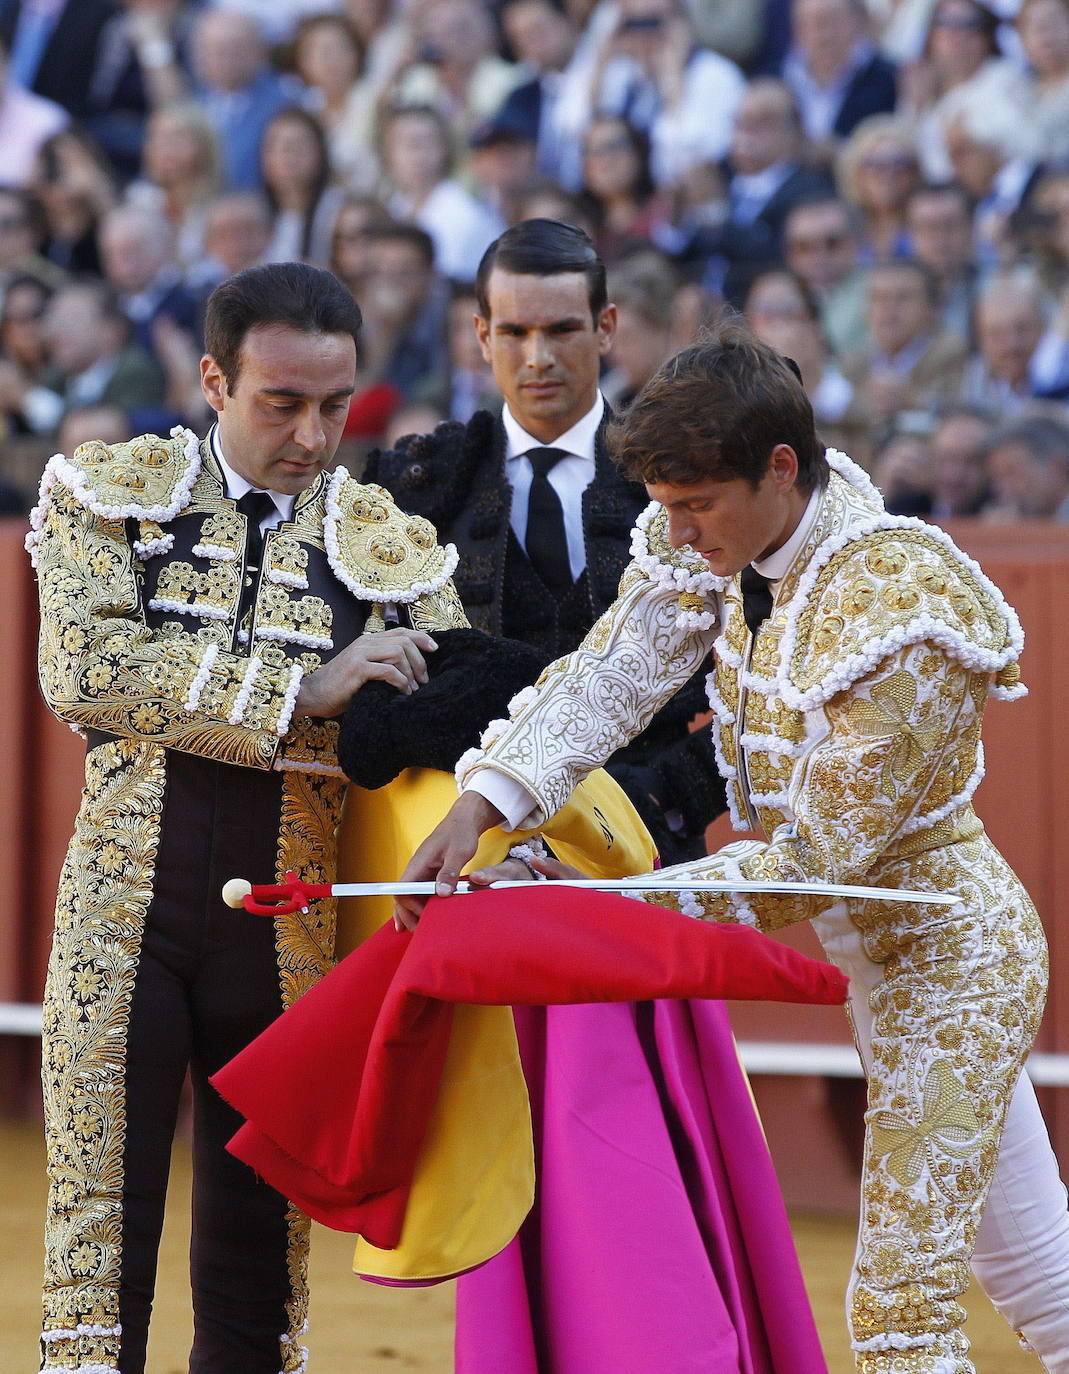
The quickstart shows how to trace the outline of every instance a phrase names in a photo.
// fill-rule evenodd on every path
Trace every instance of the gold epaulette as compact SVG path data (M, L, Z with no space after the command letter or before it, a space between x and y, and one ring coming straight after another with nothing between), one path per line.
M336 469L327 491L324 533L328 559L335 574L358 598L376 603L410 603L445 588L459 560L455 546L439 544L435 528L426 518L405 514L383 487L356 482L344 468Z
M127 442L110 445L96 439L79 445L70 460L54 459L56 477L68 486L78 503L107 519L134 519L163 523L171 519L188 504L189 495L200 468L200 442L189 430L177 430L169 439L148 433Z
M924 641L935 643L968 668L997 675L1000 686L1010 687L1022 641L1018 618L976 563L961 552L940 529L906 522L873 530L854 538L838 537L820 552L798 585L781 646L790 693L815 705L872 670L887 655L907 645Z

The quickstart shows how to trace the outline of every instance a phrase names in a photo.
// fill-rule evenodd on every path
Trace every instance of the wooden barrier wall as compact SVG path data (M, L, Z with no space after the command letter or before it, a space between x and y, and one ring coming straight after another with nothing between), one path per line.
M1062 628L1069 581L1069 529L1036 525L986 525L969 522L948 527L958 544L978 559L1020 614L1027 637L1022 669L1031 694L1019 703L989 703L985 733L987 772L976 802L989 831L1029 888L1044 919L1051 945L1051 991L1038 1049L1069 1052L1069 938L1062 913L1069 899L1069 728L1062 716L1062 695L1069 683L1069 639ZM0 675L0 746L7 765L0 781L0 831L5 859L0 888L0 1001L39 1001L47 958L55 887L80 790L83 743L45 710L36 686L36 598L20 520L0 520L0 603L4 608L4 665ZM761 1078L755 1086L789 1201L853 1209L861 1101L859 1083L851 1080ZM752 1004L732 1008L740 1039L849 1043L845 1018L836 1010ZM23 1079L23 1091L7 1093L7 1109L24 1108L35 1099L30 1066L36 1047L7 1045L2 1049L8 1082ZM1069 1088L1043 1090L1043 1099L1058 1153L1069 1173ZM805 927L785 937L810 952L820 952L812 933ZM710 829L715 844L730 836L722 821ZM813 1198L812 1175L819 1162L822 1196Z

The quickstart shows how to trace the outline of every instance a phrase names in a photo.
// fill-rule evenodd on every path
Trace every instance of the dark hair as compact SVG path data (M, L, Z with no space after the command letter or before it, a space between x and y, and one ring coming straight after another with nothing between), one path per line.
M366 232L366 238L370 243L387 242L397 242L409 245L417 250L428 268L433 267L435 260L435 246L431 235L417 224L391 220L381 224L372 224Z
M330 272L304 263L274 263L247 269L225 280L212 292L207 304L205 328L205 349L224 373L229 393L233 393L239 376L242 346L249 331L260 326L280 326L311 334L350 334L357 343L362 322L360 310L350 291Z
M582 274L586 277L588 298L593 319L597 323L608 302L605 266L588 234L580 228L557 220L529 219L512 226L490 244L479 263L475 280L475 291L480 314L484 320L491 318L488 294L489 279L494 267L520 275L547 276L573 272Z
M309 34L319 27L331 27L343 33L356 53L357 59L357 78L363 74L366 57L366 49L365 44L355 26L344 12L324 11L307 14L298 23L289 47L287 67L299 75L299 68L302 45Z
M623 115L602 113L594 116L584 130L584 162L586 157L585 148L586 137L595 126L603 124L618 125L635 159L635 171L630 193L640 205L645 204L653 195L656 188L651 169L651 145L648 135ZM584 173L582 192L593 205L600 222L603 217L603 206L596 193L591 190Z
M318 167L314 181L309 189L307 202L304 207L300 250L302 255L309 254L316 212L324 193L330 184L332 176L331 157L324 128L310 112L299 106L282 107L272 115L265 127L260 146L260 159L262 164L268 135L273 128L284 123L299 124L311 137L317 149ZM264 177L264 194L272 211L277 213L281 207L273 188Z
M802 385L783 357L738 323L722 324L696 343L667 360L644 387L622 419L611 425L608 438L618 464L631 480L688 487L701 481L743 479L756 489L768 469L772 450L779 444L788 444L798 456L798 488L807 492L827 484L829 471L824 449L815 432L812 407Z

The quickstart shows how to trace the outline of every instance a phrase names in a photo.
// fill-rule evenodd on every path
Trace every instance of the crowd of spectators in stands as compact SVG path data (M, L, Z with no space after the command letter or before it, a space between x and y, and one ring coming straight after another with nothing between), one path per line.
M500 402L472 331L474 272L483 249L509 222L545 214L587 227L607 262L620 325L603 384L613 406L625 407L660 363L726 308L742 312L757 334L797 361L824 439L868 466L895 510L920 515L1069 520L1069 0L0 0L0 508L26 509L44 458L92 436L113 440L182 423L202 431L209 417L197 385L204 302L218 280L253 263L296 258L331 267L357 297L367 322L344 457L357 464L366 448Z

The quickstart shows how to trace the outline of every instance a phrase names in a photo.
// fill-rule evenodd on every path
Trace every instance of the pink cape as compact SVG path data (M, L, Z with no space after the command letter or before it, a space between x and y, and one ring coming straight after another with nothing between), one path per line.
M509 1248L457 1283L456 1374L799 1374L827 1374L781 1196L723 1006L713 1001L675 1002L517 1009L516 1022L534 1121L539 1188L534 1209Z

